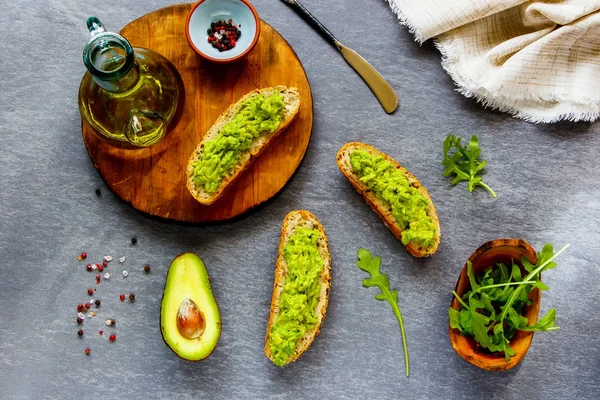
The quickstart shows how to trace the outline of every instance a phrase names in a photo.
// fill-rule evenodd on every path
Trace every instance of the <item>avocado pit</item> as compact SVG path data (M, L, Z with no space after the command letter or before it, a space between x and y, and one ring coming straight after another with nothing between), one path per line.
M187 298L181 302L176 318L177 318L177 327L180 334L187 339L197 339L204 333L206 325L204 316L192 299Z

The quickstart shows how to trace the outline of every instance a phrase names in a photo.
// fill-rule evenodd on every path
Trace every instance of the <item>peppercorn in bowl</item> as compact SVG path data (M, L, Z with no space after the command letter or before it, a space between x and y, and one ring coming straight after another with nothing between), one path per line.
M254 7L247 0L200 0L191 8L186 21L186 36L191 47L195 52L208 61L219 63L229 63L239 60L249 53L257 43L260 33L260 20Z

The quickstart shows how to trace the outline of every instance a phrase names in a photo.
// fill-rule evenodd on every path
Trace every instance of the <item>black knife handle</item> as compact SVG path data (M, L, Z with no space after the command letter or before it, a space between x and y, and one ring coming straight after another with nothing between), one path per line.
M292 7L310 24L332 45L339 49L340 47L340 43L330 31L319 21L317 19L306 7L296 0L283 0L287 3Z

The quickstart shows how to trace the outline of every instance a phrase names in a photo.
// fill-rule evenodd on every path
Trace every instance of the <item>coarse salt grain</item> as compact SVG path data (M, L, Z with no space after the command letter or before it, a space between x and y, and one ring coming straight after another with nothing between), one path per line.
M85 317L85 314L81 312L77 314L78 317L82 319L86 318Z
M124 277L127 277L128 275L128 271L124 270L122 273Z
M105 279L109 279L110 277L110 273L105 273L104 276Z
M113 257L109 255L106 255L103 257L104 261L109 262L113 260Z
M88 312L87 316L88 318L92 318L93 314L93 312Z
M119 259L119 261L121 264L125 262L126 258L125 256L121 256Z

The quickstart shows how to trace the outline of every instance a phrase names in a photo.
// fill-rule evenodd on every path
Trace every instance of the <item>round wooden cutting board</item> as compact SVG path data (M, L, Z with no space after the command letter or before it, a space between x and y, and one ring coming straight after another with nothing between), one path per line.
M156 51L172 62L181 75L185 89L185 103L182 116L175 128L160 142L148 148L132 150L120 149L112 146L97 137L87 123L82 123L83 139L94 165L106 183L118 196L138 210L151 215L178 221L195 223L224 221L249 211L276 195L293 175L304 157L311 135L313 119L311 90L304 70L293 50L277 31L261 20L260 40L246 58L234 64L224 65L212 64L202 59L190 47L185 36L185 21L192 4L181 4L157 10L134 21L123 28L120 33L127 38L134 47L145 47ZM224 196L209 206L200 205L186 189L185 170L189 157L205 133L227 107L253 89L277 85L295 86L300 90L301 104L298 117L237 180Z

